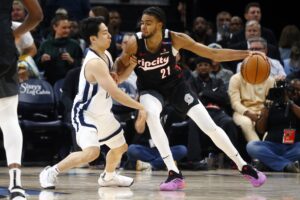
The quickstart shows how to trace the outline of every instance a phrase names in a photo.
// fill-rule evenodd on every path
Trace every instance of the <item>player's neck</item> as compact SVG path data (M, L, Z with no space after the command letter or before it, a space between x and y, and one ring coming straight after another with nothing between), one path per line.
M156 34L151 37L146 39L146 41L147 49L151 52L156 52L161 45L162 39L162 34L159 32L156 33Z
M102 56L100 55L105 55L105 49L98 48L93 46L88 47L91 49L99 55Z

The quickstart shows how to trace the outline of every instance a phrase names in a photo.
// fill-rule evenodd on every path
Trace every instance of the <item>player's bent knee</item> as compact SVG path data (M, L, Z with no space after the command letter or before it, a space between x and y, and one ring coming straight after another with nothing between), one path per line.
M100 149L96 147L90 147L88 148L83 150L84 155L82 159L83 159L83 162L89 162L93 161L99 157L100 153Z
M114 153L121 154L125 153L128 149L128 147L127 143L126 143L121 146L110 150Z

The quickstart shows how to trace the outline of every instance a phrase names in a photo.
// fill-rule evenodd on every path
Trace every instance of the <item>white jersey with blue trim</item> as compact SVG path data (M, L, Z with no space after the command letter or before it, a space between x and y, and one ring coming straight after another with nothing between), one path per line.
M93 59L99 59L103 60L97 53L90 49L89 49L83 63L82 68L80 73L79 84L78 92L74 100L72 114L72 119L76 121L82 121L79 123L82 123L84 113L92 114L92 116L97 116L106 115L111 112L112 103L112 99L108 93L97 82L93 83L89 83L86 79L84 71L87 63ZM110 53L107 51L105 51L105 55L106 55L109 61L109 67L108 65L109 71L112 67L112 59ZM98 67L103 67L102 65Z

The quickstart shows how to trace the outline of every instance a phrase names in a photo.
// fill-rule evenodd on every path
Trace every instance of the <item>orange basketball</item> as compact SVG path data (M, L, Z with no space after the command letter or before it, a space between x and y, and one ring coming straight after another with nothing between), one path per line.
M244 80L251 84L258 84L263 82L269 77L270 73L270 65L268 61L264 59L261 55L251 55L244 59L244 60L241 67L241 74Z

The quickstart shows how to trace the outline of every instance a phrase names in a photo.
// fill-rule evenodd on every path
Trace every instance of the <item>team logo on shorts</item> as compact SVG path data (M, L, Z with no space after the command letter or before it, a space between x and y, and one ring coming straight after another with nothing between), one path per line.
M194 100L193 96L189 93L187 93L186 95L185 93L184 100L189 106Z

